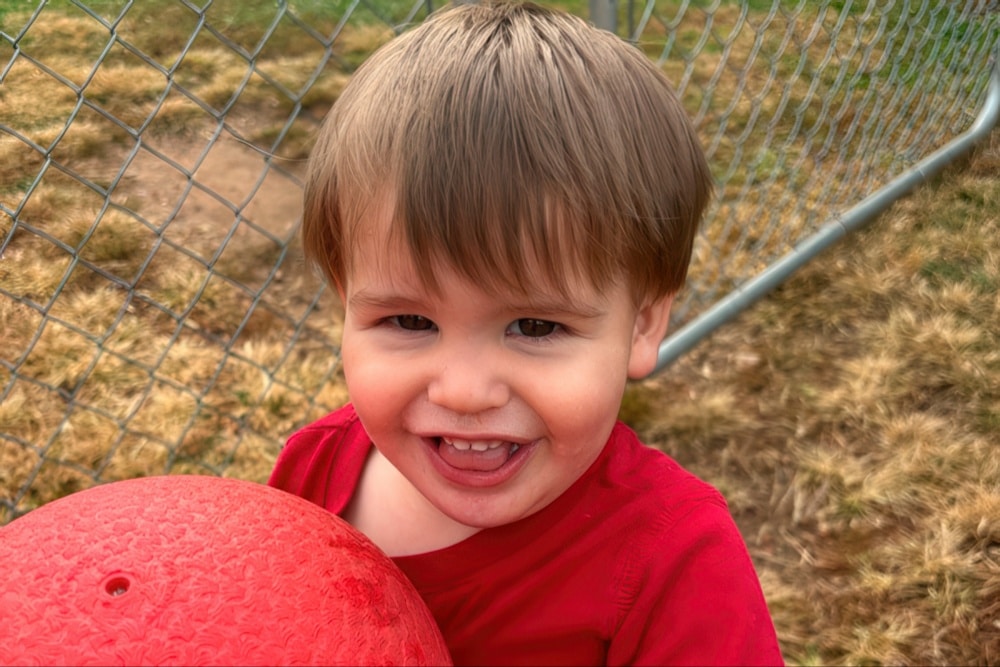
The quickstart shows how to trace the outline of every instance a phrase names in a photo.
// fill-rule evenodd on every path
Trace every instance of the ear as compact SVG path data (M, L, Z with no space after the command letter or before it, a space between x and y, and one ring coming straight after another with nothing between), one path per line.
M650 374L655 367L658 355L659 346L666 334L669 324L671 309L675 295L670 294L647 303L640 308L636 316L628 365L628 378L635 380L642 379Z

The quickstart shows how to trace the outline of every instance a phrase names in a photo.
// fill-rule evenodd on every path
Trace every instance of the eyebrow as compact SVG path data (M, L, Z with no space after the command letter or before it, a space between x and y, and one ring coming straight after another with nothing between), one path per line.
M497 301L505 310L532 314L541 319L559 319L568 318L589 320L598 319L606 313L606 309L565 299L554 297L533 295L529 297L519 298L498 297ZM383 309L396 310L401 312L418 311L426 307L423 301L419 298L403 294L389 293L383 294L375 290L363 289L351 295L348 301L351 306L362 308L366 307Z
M405 311L408 310L417 310L422 302L417 298L394 293L384 294L371 290L360 290L359 292L352 294L348 300L349 304L356 307L374 307Z
M526 298L522 301L501 300L510 310L537 313L543 319L559 319L569 317L576 319L596 319L605 314L606 309L602 309L589 304L585 304L565 299L546 297L540 298L534 297Z

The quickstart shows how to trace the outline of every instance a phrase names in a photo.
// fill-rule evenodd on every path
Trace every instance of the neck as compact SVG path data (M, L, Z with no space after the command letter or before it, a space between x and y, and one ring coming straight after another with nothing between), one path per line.
M369 538L389 557L413 555L442 549L462 541L480 530L457 522L442 513L425 498L377 449L373 448L369 455L353 498L343 513L343 518Z

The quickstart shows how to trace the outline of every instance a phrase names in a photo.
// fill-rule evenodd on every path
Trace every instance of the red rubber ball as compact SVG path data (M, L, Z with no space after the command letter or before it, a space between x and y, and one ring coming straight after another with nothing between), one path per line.
M44 505L0 529L0 664L155 664L214 665L289 664L360 665L365 664L450 665L447 649L431 614L411 584L389 558L349 524L306 500L260 484L205 476L168 476L137 479L98 486Z

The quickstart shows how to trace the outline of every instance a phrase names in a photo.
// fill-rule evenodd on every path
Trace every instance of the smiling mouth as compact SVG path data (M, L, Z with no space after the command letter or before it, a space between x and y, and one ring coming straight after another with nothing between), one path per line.
M522 446L513 442L499 440L481 441L472 441L453 438L439 437L437 441L439 455L443 461L454 468L461 470L473 472L491 472L502 468Z

